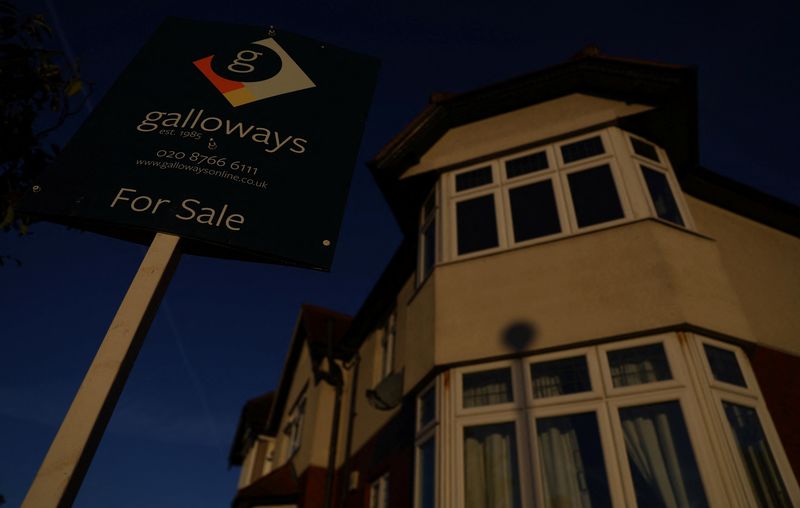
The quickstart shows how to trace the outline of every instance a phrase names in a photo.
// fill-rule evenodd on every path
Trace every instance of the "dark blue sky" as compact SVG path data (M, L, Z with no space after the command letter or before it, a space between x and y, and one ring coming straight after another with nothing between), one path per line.
M229 506L239 470L227 471L226 456L243 401L275 387L300 303L307 302L354 314L401 239L397 228L364 163L425 106L431 91L462 91L563 61L589 43L596 43L607 54L698 66L701 162L708 168L791 202L800 203L796 137L800 111L795 26L799 9L768 2L726 3L723 10L694 5L530 2L349 2L220 2L128 0L109 2L28 0L21 8L47 15L71 55L80 61L83 77L95 83L94 102L102 95L165 15L274 26L380 58L382 69L347 207L332 273L184 256L177 271L76 502L75 507L156 508ZM42 223L26 238L0 233L0 254L22 258L24 265L0 267L0 489L10 507L19 505L145 251L144 247ZM81 115L57 136L64 141L86 115Z

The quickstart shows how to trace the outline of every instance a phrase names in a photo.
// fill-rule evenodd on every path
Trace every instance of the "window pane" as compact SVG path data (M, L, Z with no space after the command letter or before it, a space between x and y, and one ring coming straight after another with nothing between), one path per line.
M565 163L568 163L600 154L604 153L602 141L600 137L595 137L565 145L561 147L562 156Z
M733 430L741 457L744 464L752 487L760 507L792 507L787 490L780 475L772 453L755 410L751 408L723 401L726 416Z
M651 144L647 143L635 138L631 138L632 145L635 153L639 155L654 161L659 162L659 159L656 148Z
M671 379L671 373L662 343L612 351L608 351L608 359L611 371L613 385L617 387L634 385Z
M551 179L540 182L515 188L509 190L509 196L512 215L514 237L517 242L558 233L561 231L559 218Z
M542 170L548 168L548 163L546 153L543 151L507 161L506 164L506 173L508 178L512 178L518 176Z
M680 406L677 401L625 408L620 409L620 414L628 460L633 480L638 507L679 507L696 508L708 506L701 479Z
M511 372L509 368L499 369L463 374L463 407L466 408L505 403L513 401L512 389Z
M424 230L422 234L423 247L422 254L422 268L421 279L424 279L429 274L430 274L435 264L436 224L433 220Z
M506 423L469 427L464 428L464 462L465 508L520 508L518 464L514 423Z
M435 388L430 388L420 398L420 404L419 408L420 413L419 422L420 427L423 427L434 420L436 416L436 401Z
M571 358L535 363L530 366L534 397L541 398L582 392L591 390L591 386L586 358L582 356Z
M610 166L604 165L599 167L568 174L568 180L574 208L579 227L584 227L621 218L624 216L615 185Z
M704 343L705 352L714 378L720 381L744 387L747 386L740 369L734 352L709 345Z
M641 166L642 171L652 200L658 217L682 226L685 226L665 174L647 167Z
M553 508L570 507L612 507L596 415L593 411L588 413L537 419L537 435L539 452L542 468L543 491L546 505Z
M459 202L456 207L457 218L458 250L459 255L499 246L495 210L494 197L492 194Z
M417 508L435 508L435 439L431 438L424 443L419 447L418 482L418 497Z
M481 186L492 182L492 172L490 166L485 167L462 173L456 175L456 191L461 191Z

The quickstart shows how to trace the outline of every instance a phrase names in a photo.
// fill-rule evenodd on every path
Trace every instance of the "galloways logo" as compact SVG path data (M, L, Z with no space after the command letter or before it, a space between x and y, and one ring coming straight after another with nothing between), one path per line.
M236 107L256 101L314 87L316 86L297 64L272 37L250 43L247 47L208 56L192 62L224 96L232 106Z

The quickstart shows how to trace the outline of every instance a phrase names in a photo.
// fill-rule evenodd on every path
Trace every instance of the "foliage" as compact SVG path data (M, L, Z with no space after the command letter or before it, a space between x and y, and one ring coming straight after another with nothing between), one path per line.
M76 69L69 64L63 52L49 47L53 38L52 30L41 15L21 15L13 4L5 0L0 0L0 141L0 227L2 231L18 231L21 235L27 232L30 219L15 213L15 206L25 191L54 159L58 152L58 147L47 142L47 136L63 125L64 121L79 110L82 104L75 104L75 97L84 87ZM0 255L0 265L4 261Z

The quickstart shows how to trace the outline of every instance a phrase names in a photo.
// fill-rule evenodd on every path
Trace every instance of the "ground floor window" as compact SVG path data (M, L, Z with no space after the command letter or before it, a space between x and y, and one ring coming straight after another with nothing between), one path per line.
M671 333L452 369L436 381L449 389L420 395L416 463L416 508L433 506L535 508L638 506L671 508L721 506L787 507L800 505L800 490L778 439L746 356L739 347L692 334Z

